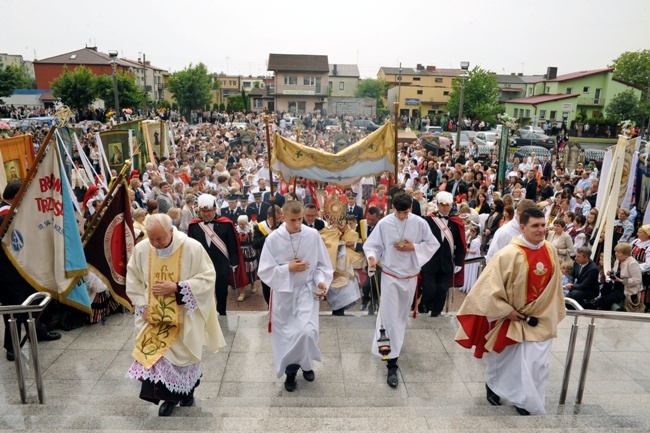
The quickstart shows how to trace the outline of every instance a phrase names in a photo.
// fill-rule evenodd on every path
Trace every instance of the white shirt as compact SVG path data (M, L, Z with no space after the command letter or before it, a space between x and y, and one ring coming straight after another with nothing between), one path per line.
M486 255L486 263L489 263L496 253L509 244L514 237L521 235L521 231L519 227L519 223L515 217L513 219L498 229L495 233L490 244L489 250Z

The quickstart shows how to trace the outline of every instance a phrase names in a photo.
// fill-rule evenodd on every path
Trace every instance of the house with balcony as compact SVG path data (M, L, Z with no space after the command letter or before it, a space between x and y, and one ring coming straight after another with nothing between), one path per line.
M143 58L138 58L137 60L125 59L120 59L132 64L132 70L136 80L136 85L141 88L149 100L155 103L159 103L165 100L165 93L166 81L164 77L168 72L161 68L151 65L151 62L147 60L143 63Z
M570 126L579 113L586 120L590 118L597 118L604 113L608 103L618 94L627 90L632 90L636 96L640 98L643 92L642 88L613 77L614 68L608 68L584 71L579 71L562 75L557 75L557 68L549 67L546 76L540 79L527 83L525 96L520 98L512 99L505 103L507 114L520 119L520 125L532 124L537 125L547 121L554 122L564 122Z
M273 111L289 112L293 114L299 114L316 112L327 108L329 69L328 59L326 55L269 54L268 70L274 73L274 80L270 95L274 99L268 103L268 110Z
M399 108L400 116L407 116L418 117L420 112L422 116L432 116L446 113L446 107L452 87L453 79L462 74L462 69L446 69L433 66L424 66L419 64L414 68L381 67L377 75L377 79L383 80L388 84L387 99L387 107L392 110L393 102L399 102Z

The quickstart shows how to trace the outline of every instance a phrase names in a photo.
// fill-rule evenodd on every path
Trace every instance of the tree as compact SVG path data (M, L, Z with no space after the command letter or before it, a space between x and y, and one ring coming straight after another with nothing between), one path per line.
M505 111L504 106L499 104L498 99L499 91L499 87L495 74L477 67L469 71L465 81L465 87L463 103L463 110L462 114L474 120L479 119L491 123L496 123L496 115ZM462 77L458 76L453 80L452 87L447 105L447 110L453 118L458 118L459 104L461 93Z
M387 87L387 83L383 80L371 79L362 79L358 84L357 88L355 92L355 97L361 98L362 97L369 97L379 99L386 96Z
M72 72L68 71L67 66L64 65L63 73L51 82L52 94L64 104L73 109L81 109L86 107L96 99L95 78L91 70L83 66L76 67Z
M605 113L608 119L617 123L626 120L630 120L639 125L644 116L643 113L644 109L640 100L633 90L630 89L617 94L611 100L605 109Z
M187 119L189 119L190 110L202 109L210 103L212 99L212 95L211 90L215 90L211 77L208 73L207 68L203 63L199 63L194 68L191 64L183 70L173 73L169 79L169 89Z
M614 77L623 81L628 82L647 89L650 85L650 50L646 49L641 51L631 52L625 52L618 56L609 67L615 68Z
M15 89L30 88L25 86L24 73L21 68L14 66L9 66L2 71L2 65L0 62L0 97L7 97L13 94Z
M243 95L239 94L228 97L227 102L227 106L226 110L229 112L246 111L248 104L248 95Z
M117 74L117 79L119 102L120 108L137 107L139 108L144 98L143 90L136 85L136 78L133 74L126 72L121 72ZM106 106L114 109L114 83L112 75L100 75L95 78L95 83L96 95L103 100Z

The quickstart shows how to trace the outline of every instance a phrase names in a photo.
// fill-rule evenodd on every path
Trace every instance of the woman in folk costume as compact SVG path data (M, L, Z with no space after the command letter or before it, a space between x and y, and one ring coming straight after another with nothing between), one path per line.
M259 278L271 287L269 331L271 335L274 365L278 378L286 373L285 388L289 393L297 389L296 376L299 369L303 369L303 377L308 381L315 380L312 361L321 361L321 353L317 346L319 339L319 301L324 298L332 281L333 272L326 248L317 230L303 225L302 221L304 212L302 204L296 201L289 201L283 207L284 223L266 237L260 259L258 271Z
M253 246L253 234L246 215L240 215L237 220L236 229L243 257L244 257L245 269L251 283L251 294L257 293L253 282L256 280L256 274L258 263L258 259L257 254ZM239 288L239 294L238 301L240 302L245 299L245 287Z
M481 359L485 352L490 352L486 376L487 401L493 405L501 405L501 397L514 404L521 415L545 415L545 392L548 379L548 362L552 341L557 335L557 325L566 315L558 255L555 249L545 239L545 215L540 209L533 207L523 211L519 218L521 234L492 258L463 302L457 317L461 326L456 335L456 341L462 346L469 349L475 346L474 356Z
M150 215L146 224L149 238L137 244L129 261L127 271L126 291L135 308L135 347L132 354L135 359L126 377L141 381L140 398L157 404L162 400L158 416L170 416L176 405L190 406L194 403L193 391L200 384L202 351L204 344L214 353L226 344L218 322L214 295L215 271L211 261L202 245L174 228L170 218L164 214Z
M480 226L474 222L470 222L469 234L467 243L466 260L481 257L481 253L480 249L481 245ZM465 293L469 293L477 279L478 274L479 262L475 263L465 264L464 269L464 283L460 290Z

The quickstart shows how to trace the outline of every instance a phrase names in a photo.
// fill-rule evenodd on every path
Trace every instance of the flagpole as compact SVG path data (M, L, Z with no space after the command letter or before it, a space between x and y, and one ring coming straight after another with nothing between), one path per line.
M397 191L398 185L398 170L399 166L398 157L398 130L399 122L398 116L399 102L394 102L394 171L393 175L394 179L394 185L392 189L390 187L390 177L389 180L389 187L388 196L389 198L388 209L386 210L387 214L390 213L392 206L392 199L394 195Z
M0 226L0 240L4 237L7 228L15 214L15 210L21 201L25 190L37 174L37 169L40 164L52 138L57 128L53 125L46 136L34 160L35 164L31 167L22 183L18 192L12 203L7 216Z
M271 145L269 128L270 116L268 113L264 115L265 125L267 148L267 154L269 163L270 187L270 203L271 211L273 215L273 228L277 227L277 221L276 221L274 208L275 204L275 196L273 186L273 174L271 164Z
M113 183L106 197L102 202L99 207L95 212L92 219L88 225L81 238L82 240L82 245L86 242L94 230L96 225L101 217L101 214L104 208L108 206L108 202L113 199L112 198L114 191L122 184L127 172L130 167L132 163L130 160L126 160L120 172Z

